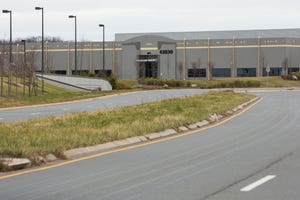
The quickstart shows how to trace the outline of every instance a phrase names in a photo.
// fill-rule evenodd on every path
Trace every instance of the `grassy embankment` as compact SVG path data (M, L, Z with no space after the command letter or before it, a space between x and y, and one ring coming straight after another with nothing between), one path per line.
M237 94L229 92L223 92L221 93L210 93L194 97L167 100L160 102L140 105L131 107L127 107L97 112L72 114L59 117L52 117L44 119L33 120L26 122L18 122L14 123L0 124L0 156L26 157L32 159L39 155L45 155L49 153L53 153L61 158L64 150L103 143L111 141L150 133L164 130L172 127L176 127L208 118L210 114L217 113L222 114L236 106L254 97L252 95L244 94Z
M89 92L76 92L61 88L45 83L44 95L42 95L41 88L41 81L38 82L37 94L36 96L32 90L31 95L29 97L28 87L25 88L25 93L23 96L23 86L19 81L17 89L14 84L11 88L11 95L12 96L8 97L8 93L7 78L4 78L4 84L3 97L0 96L0 108L14 107L19 106L36 105L40 104L53 103L69 101L79 100L98 97L123 92L129 91L131 85L128 84L132 83L128 81L124 83L128 85L128 90L117 91L119 90L111 91Z

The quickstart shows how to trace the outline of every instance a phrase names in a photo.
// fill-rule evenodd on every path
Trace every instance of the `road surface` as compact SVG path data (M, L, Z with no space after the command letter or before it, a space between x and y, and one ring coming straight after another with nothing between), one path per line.
M107 109L124 106L129 106L151 102L165 100L163 99L177 98L199 94L201 94L209 90L197 89L184 89L182 90L159 90L139 92L135 92L123 94L104 97L92 100L72 102L52 105L33 107L28 107L13 109L0 109L0 123L19 121L26 120L34 119L52 116L56 116L63 115L67 113L81 112L88 111L93 111Z
M254 108L224 124L210 129L186 136L105 155L41 171L0 179L0 199L7 200L46 200L69 199L80 200L84 199L91 200L101 199L108 200L152 200L157 199L180 200L208 200L260 199L264 200L295 199L300 198L300 178L299 174L300 164L300 113L299 108L300 92L261 93L256 94L264 99L254 107Z

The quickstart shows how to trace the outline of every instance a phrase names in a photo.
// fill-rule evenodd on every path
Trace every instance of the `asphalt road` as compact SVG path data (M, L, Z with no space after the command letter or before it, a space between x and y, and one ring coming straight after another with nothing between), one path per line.
M161 90L140 92L136 92L117 95L100 98L92 100L84 101L73 102L65 104L59 104L43 106L34 107L30 107L11 109L0 109L0 123L19 121L26 120L41 118L52 116L56 116L63 115L69 113L89 111L93 111L125 106L129 106L151 102L158 101L166 99L175 98L194 95L203 93L209 90L193 89L184 89L182 90Z
M0 180L0 199L7 200L19 199L44 200L70 199L79 200L83 199L92 200L96 199L119 200L139 199L198 200L260 199L264 200L295 199L300 198L300 177L298 172L300 165L300 113L298 104L300 99L300 92L282 92L278 93L258 93L264 100L244 114L224 124L204 131L179 138L126 150L42 171L21 175Z

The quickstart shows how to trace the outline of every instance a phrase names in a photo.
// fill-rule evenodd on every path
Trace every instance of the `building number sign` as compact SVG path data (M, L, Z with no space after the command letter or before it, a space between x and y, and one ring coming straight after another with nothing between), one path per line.
M175 52L172 50L160 50L160 54L173 54Z

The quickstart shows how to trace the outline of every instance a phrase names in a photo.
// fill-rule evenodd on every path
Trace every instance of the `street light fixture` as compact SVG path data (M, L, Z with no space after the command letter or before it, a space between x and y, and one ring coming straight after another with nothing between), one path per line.
M75 20L75 74L77 74L77 17L74 15L70 15L67 17L72 18L76 19Z
M9 72L9 78L8 83L9 81L8 92L9 97L11 93L11 77L12 79L11 75L12 77L11 70L11 66L13 62L12 59L12 11L10 10L2 10L2 13L9 13L10 15L10 45L9 43L10 47L10 57L9 61L10 59ZM2 87L1 90L1 96L3 92L2 93L3 87L1 86ZM3 80L1 80L1 85L3 82ZM1 73L1 77L2 79L2 75Z
M100 25L98 26L103 28L103 35L102 33L103 37L103 41L102 39L103 43L102 44L102 48L103 54L102 52L103 59L102 57L103 64L102 65L103 69L103 73L105 73L105 25L103 24L98 24Z
M10 63L12 63L12 11L10 10L2 10L2 13L9 13L10 15Z
M41 10L42 12L42 65L41 69L42 79L42 95L44 95L44 8L42 7L35 7L35 10Z

